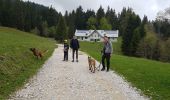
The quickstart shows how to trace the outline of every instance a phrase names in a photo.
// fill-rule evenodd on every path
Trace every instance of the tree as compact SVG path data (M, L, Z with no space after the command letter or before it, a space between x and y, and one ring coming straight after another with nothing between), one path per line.
M105 17L105 13L103 8L102 7L101 5L100 7L97 11L96 15L97 21L97 27L99 27L99 25L101 18Z
M63 40L68 38L67 32L67 28L65 20L62 15L60 15L58 25L57 25L55 39L58 40L60 41L58 42L62 42Z
M96 29L95 25L96 27L97 22L96 18L92 17L90 17L87 22L87 29L91 30L90 29L96 30L94 29Z
M144 15L142 22L143 24L147 24L148 23L148 19L146 15Z
M47 14L48 12L47 17L47 22L49 26L49 27L56 26L57 25L58 15L58 14L55 9L51 6L48 10Z
M43 36L47 37L48 35L48 25L47 21L44 21L42 24L43 32Z
M152 25L146 25L146 36L142 39L141 39L138 47L137 52L139 56L144 57L150 59L159 59L160 51L160 44L159 40L156 35L156 34L153 30Z
M50 27L48 29L48 37L54 38L53 37L55 36L56 32L56 27L54 26Z
M18 29L29 32L36 27L37 27L40 32L40 35L43 36L42 27L43 22L47 21L47 23L51 28L51 26L55 26L57 25L58 15L57 11L51 7L46 7L42 5L36 4L29 1L23 2L25 1L19 0L0 0L0 22L2 26L17 28Z
M109 24L111 24L113 30L119 29L118 28L118 24L119 26L118 22L118 18L115 12L115 10L111 9L110 9L109 5L106 13L106 19L108 20Z
M162 51L161 49L161 55L160 59L163 61L168 62L170 62L170 38L167 39L169 40L167 40L162 43L161 42L162 49L161 47Z
M37 35L41 34L40 33L40 32L36 26L32 31L31 29L31 33L33 33Z
M110 25L105 17L103 17L102 19L101 17L99 29L104 30L111 30L112 29L111 24Z
M157 60L159 60L161 56L161 45L159 40L157 40L153 49L153 54L152 59Z
M139 27L135 29L133 33L131 44L131 51L133 56L136 56L136 51L137 51L140 40L141 40L140 31Z
M0 27L1 25L2 15L2 11L3 7L2 9L3 5L3 1L1 0L0 1Z
M89 9L91 10L88 9L85 14L85 16L87 20L91 17L96 17L95 12L96 11Z
M159 11L157 14L157 15L156 19L159 20L163 21L166 20L170 20L170 16L169 18L170 14L170 7L168 8L167 8L163 11Z
M78 29L85 29L86 27L85 16L83 10L81 6L80 6L76 9L76 13L75 20L76 18L75 23L75 27Z
M88 21L90 17L96 18L95 17L95 11L90 9L91 10L88 9L85 13L85 24L86 28L84 29L88 29ZM95 26L96 28L96 23Z
M130 10L128 12L130 13L127 13L125 19L124 18L125 22L124 20L125 24L124 22L124 28L123 33L124 31L122 38L123 39L122 44L122 50L123 54L130 56L134 55L135 51L134 51L136 47L132 47L135 46L132 40L137 40L132 38L136 38L138 37L135 32L136 28L138 28L140 26L141 22L140 17L134 13ZM137 36L132 36L135 34ZM137 34L139 34L138 32Z
M139 32L141 39L145 37L146 36L145 25L143 21L139 27Z
M130 9L128 13L126 9L127 8L123 8L121 12L118 16L118 21L119 29L118 27L120 34L118 35L122 36L125 32L125 28L127 28L124 26L127 26L127 21L128 17L127 19L127 14L132 12Z
M168 8L167 8L163 11L159 11L157 14L156 20L154 22L155 31L156 31L161 39L167 40L168 38L169 36L170 38L170 16L169 18L170 14L170 7Z
M76 29L75 25L75 21L76 15L74 9L70 14L69 12L69 16L68 29L68 36L70 40L74 35L74 33Z
M170 37L166 42L165 44L166 50L167 61L169 61L170 63Z
M64 17L66 21L67 27L70 23L69 22L70 19L69 18L68 11L66 9Z
M69 24L68 29L68 38L71 39L74 35L75 31L75 27L74 24Z

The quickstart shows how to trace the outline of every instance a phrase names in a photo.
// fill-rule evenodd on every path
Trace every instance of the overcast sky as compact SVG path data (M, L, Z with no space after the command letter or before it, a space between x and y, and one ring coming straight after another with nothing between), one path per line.
M83 8L83 10L92 9L96 11L100 6L101 4L105 11L106 11L108 6L109 6L117 11L115 12L119 12L121 11L123 7L131 7L136 13L140 15L141 19L144 15L147 15L149 20L154 20L156 17L157 12L161 11L159 10L164 10L166 8L170 7L170 0L29 0L37 3L42 4L46 6L51 6L51 5L58 11L62 12L63 15L66 10L68 11L72 11L72 10L77 8L80 4ZM22 0L25 1L29 1L27 0Z

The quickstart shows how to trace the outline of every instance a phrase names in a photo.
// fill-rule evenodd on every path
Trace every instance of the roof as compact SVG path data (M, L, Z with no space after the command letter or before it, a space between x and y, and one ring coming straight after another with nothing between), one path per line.
M76 36L88 36L92 33L88 30L76 30L75 35Z
M87 37L91 35L91 33L92 35L94 31L97 31L103 38L105 34L106 36L111 37L118 37L118 35L119 31L117 30L76 30L75 35L76 36L80 36L84 37L87 36Z

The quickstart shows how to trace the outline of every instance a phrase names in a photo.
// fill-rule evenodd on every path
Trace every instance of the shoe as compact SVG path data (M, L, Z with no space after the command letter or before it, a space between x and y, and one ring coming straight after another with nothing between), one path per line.
M74 60L71 61L74 62Z
M63 61L65 61L64 59Z
M78 60L75 61L78 62Z
M107 69L106 72L109 72L109 69Z
M105 69L106 68L102 68L101 71L104 71Z

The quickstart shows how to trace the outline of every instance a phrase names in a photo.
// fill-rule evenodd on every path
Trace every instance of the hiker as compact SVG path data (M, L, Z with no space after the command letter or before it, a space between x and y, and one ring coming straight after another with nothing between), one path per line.
M74 62L74 55L76 51L76 60L78 63L78 50L80 46L79 45L79 41L78 41L76 36L73 36L73 38L70 43L70 47L72 48L72 60L73 58L72 62Z
M110 58L113 51L112 44L108 37L106 36L105 35L103 39L104 39L103 43L104 41L104 45L102 53L103 52L102 60L102 64L103 68L100 70L103 71L105 70L105 60L106 58L107 66L107 73L109 71L110 65Z
M68 61L68 54L69 46L66 39L65 41L64 39L64 57L63 61Z

